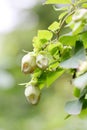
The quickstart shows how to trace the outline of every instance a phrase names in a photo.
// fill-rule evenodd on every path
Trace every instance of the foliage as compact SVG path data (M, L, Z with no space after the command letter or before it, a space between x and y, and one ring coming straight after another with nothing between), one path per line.
M65 106L65 109L69 115L75 115L79 114L82 110L87 108L86 102L87 86L87 63L86 58L87 38L87 11L87 7L86 0L77 0L73 1L69 0L61 0L63 1L57 0L48 0L44 3L47 4L64 4L56 11L61 11L58 21L54 21L51 25L50 24L47 30L39 30L37 35L33 39L33 52L29 52L27 55L31 55L29 54L32 53L33 57L35 57L37 63L33 63L33 59L30 66L30 61L31 57L26 58L25 62L21 62L22 68L23 73L25 68L27 70L26 74L30 74L29 70L32 65L35 66L33 69L34 70L31 75L31 81L27 82L25 87L31 86L32 87L37 87L41 89L46 86L48 87L59 77L65 72L68 71L72 76L72 84L74 88L74 95L77 99L76 100L67 102ZM63 30L68 30L64 33L63 34ZM36 101L36 99L35 98L31 99ZM32 103L32 100L28 102Z

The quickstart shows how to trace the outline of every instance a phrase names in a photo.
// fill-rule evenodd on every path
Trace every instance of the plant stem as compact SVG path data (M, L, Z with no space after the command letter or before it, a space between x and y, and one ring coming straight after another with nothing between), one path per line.
M60 28L57 33L59 39L59 35L62 29L67 18L72 15L75 11L74 9L73 12L72 10L69 14L68 13L62 21L61 20Z

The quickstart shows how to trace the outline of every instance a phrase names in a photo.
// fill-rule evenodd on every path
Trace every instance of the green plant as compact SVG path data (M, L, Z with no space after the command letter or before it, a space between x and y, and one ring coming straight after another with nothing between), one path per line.
M75 1L69 0L46 0L45 4L54 4L52 5L58 4L62 4L61 8L54 7L55 9L56 10L61 12L59 16L57 21L55 21L49 26L47 30L39 30L37 35L33 39L33 52L29 52L27 55L27 62L26 59L26 55L23 57L22 62L22 71L25 73L31 73L32 71L32 77L30 82L26 83L25 97L26 95L26 91L30 91L30 87L28 86L37 86L35 87L41 89L46 86L48 87L59 77L66 71L68 71L72 76L72 83L74 88L73 90L74 95L77 99L76 100L67 102L65 106L65 109L69 115L73 115L80 114L80 113L83 109L87 108L87 101L86 97L87 91L87 61L86 57L87 39L87 1L85 0L73 0ZM28 98L28 101L33 104L36 104L38 101L34 103ZM31 59L30 57L30 53L34 54L34 55ZM34 62L33 66L32 62ZM31 67L32 65L33 69Z

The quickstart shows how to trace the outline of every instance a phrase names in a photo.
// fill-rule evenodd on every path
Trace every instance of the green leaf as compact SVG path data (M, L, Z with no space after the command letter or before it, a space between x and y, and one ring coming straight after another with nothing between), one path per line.
M48 28L50 30L54 32L59 29L59 25L61 25L56 21L52 23Z
M58 18L59 20L63 18L67 13L67 11L66 11L62 13L61 13Z
M80 114L80 113L82 109L83 102L82 102L78 100L73 100L75 101L70 101L66 103L65 107L65 111L69 114L71 115L75 115Z
M45 4L70 4L71 0L46 0Z
M39 39L37 38L39 37L34 37L33 39L33 43L34 51L40 51L41 49L41 43Z
M79 41L76 42L75 51L72 57L60 63L60 66L64 68L78 68L80 61L82 61L86 60L86 56L83 44Z
M74 79L73 82L74 86L75 86L80 89L83 89L87 84L87 73L84 74Z
M49 72L47 75L47 77L46 84L48 88L58 77L60 77L64 72L64 70L60 69L57 70L53 72Z
M76 41L78 38L78 36L77 35L73 36L72 33L66 33L68 34L61 35L59 39L60 42L65 45L69 45L74 46Z
M80 38L83 42L85 48L87 48L87 31L79 34L79 40Z
M56 42L56 43L49 44L48 49L47 47L47 51L51 53L52 57L53 56L57 53L58 55L59 50L62 49L62 44L60 42Z
M67 119L71 117L71 115L69 113L64 119L66 120Z
M60 49L61 58L61 62L66 60L66 59L70 58L71 54L72 47L70 46L64 46L62 50L62 52Z
M60 69L57 70L53 72L43 72L42 74L38 79L38 85L41 89L45 86L49 87L54 81L64 73L64 70Z
M71 16L67 17L66 21L67 25L65 26L71 26L72 29L72 26L71 25L75 23L72 21L72 15L69 15Z
M53 36L52 32L51 32L47 30L39 30L38 33L38 39L42 39L51 40L52 36Z
M85 102L86 108L83 107L83 109L80 114L80 116L79 114L80 119L86 119L87 117L87 101ZM84 104L83 105L84 107Z
M79 97L80 95L80 89L76 87L74 87L73 93L75 97Z
M47 30L39 30L38 33L38 35L33 38L33 43L34 51L38 52L39 51L43 49L48 43L48 41L50 41L53 35L52 32L51 32Z
M57 61L53 60L52 59L48 69L51 70L57 70L55 69L59 67L59 63L57 59ZM58 55L57 57L59 58ZM53 62L54 62L54 63L53 64Z
M87 109L87 99L84 99L83 102L83 110L86 109Z

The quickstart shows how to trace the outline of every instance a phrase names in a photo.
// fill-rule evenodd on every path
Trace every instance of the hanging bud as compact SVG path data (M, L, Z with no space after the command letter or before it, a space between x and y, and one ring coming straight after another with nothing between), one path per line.
M30 52L29 53L25 55L22 59L21 68L22 72L24 72L26 74L31 73L35 70L36 66L36 56L35 58L34 53Z
M36 59L36 63L38 67L42 69L46 69L48 66L48 59L45 55L41 54L39 54Z
M78 22L79 21L87 18L87 9L78 9L75 13L72 18L73 21Z
M40 89L37 87L30 85L31 86L27 86L25 89L25 93L24 91L25 96L30 104L37 104L40 98Z

